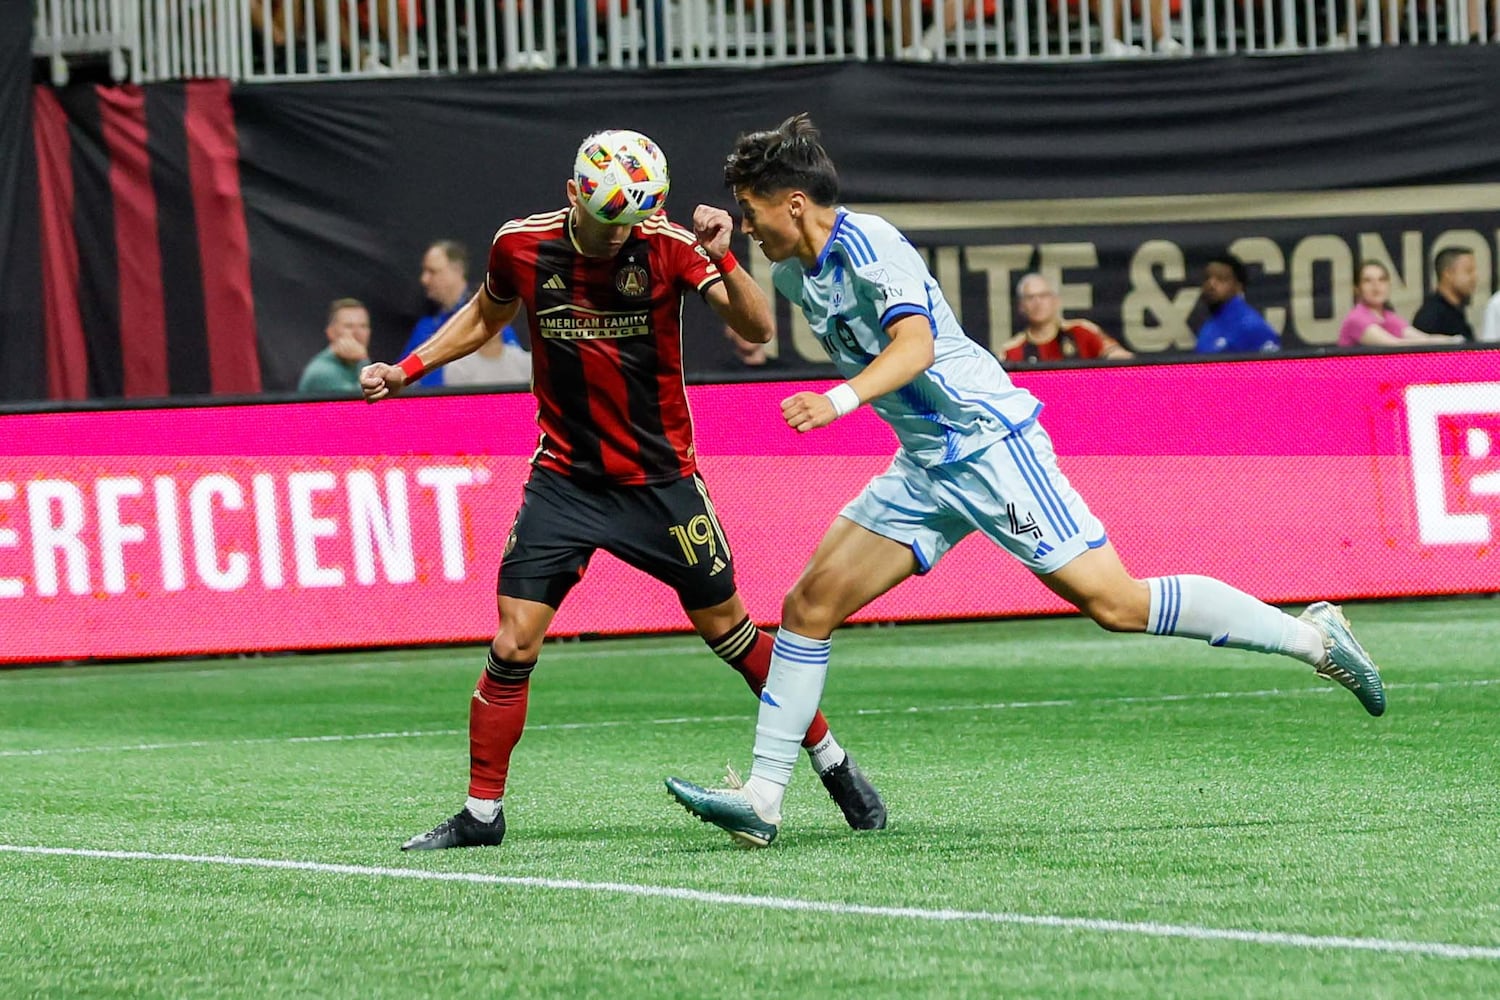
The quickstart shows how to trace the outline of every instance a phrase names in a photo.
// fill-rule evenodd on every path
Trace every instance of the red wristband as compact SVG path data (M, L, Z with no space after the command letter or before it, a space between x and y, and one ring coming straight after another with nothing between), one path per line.
M398 367L405 373L408 382L413 382L420 378L425 369L417 354L411 353L399 362Z
M732 251L727 251L719 260L714 262L718 269L721 277L726 277L740 266Z

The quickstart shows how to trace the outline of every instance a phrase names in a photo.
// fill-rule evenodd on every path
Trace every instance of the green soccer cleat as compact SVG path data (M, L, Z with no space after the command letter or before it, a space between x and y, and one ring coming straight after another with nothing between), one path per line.
M749 847L762 848L768 846L777 836L780 825L763 819L742 790L736 775L731 768L727 789L708 789L675 777L666 779L665 784L671 795L689 812L704 822L714 824L727 832L739 843Z
M1309 605L1299 617L1323 634L1326 651L1324 661L1315 667L1316 674L1335 681L1351 691L1372 716L1382 716L1386 707L1384 687L1376 665L1353 635L1349 623L1338 606L1324 601Z

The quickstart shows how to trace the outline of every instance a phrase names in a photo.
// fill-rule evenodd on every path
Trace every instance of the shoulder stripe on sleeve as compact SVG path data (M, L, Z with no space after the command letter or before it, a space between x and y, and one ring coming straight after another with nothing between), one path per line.
M692 234L684 228L668 221L658 222L659 216L654 216L641 224L642 230L649 235L664 235L688 244L697 244L697 240Z
M860 229L848 222L846 217L844 229L849 235L851 242L858 244L868 259L865 263L874 263L878 258L869 239Z
M838 244L853 267L859 267L869 263L865 258L861 249L851 240L841 234Z
M673 222L664 215L659 213L649 217L639 224L643 227L669 229L685 235L691 236L691 231L679 224Z
M560 230L563 224L559 221L543 224L512 223L502 226L496 237L518 233L542 233Z
M538 214L511 220L502 225L495 235L496 239L505 234L521 232L545 232L556 228L564 223L568 210L564 209L546 213Z

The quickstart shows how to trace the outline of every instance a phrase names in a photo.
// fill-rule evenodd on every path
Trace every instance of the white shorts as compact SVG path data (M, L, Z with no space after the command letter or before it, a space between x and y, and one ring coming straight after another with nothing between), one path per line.
M911 547L922 573L930 570L951 547L976 529L1004 548L1037 574L1054 572L1088 549L1106 544L1105 529L1059 470L1049 437L1038 422L1033 421L1006 438L963 460L931 468L918 465L900 450L888 469L872 481L840 514L874 533Z

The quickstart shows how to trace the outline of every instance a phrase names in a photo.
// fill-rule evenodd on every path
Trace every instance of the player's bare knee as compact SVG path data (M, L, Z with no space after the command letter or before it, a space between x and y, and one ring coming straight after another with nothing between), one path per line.
M1145 631L1147 615L1135 606L1136 602L1118 599L1115 595L1106 595L1086 602L1080 609L1107 631L1122 633L1141 632Z
M491 645L495 657L503 661L512 662L535 661L540 653L544 634L529 635L522 631L508 628L498 633Z
M834 595L817 586L805 586L802 580L788 594L783 603L782 612L782 625L792 631L810 638L822 638L828 636L843 622L837 606L832 599Z

